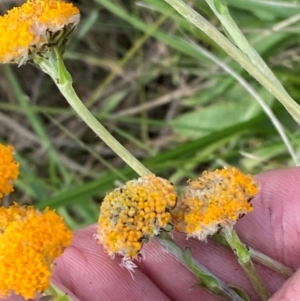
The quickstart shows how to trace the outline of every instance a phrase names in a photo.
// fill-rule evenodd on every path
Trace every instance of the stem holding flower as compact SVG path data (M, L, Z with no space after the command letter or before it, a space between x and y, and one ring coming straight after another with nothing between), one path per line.
M46 73L51 77L62 94L74 110L87 125L121 158L135 171L141 176L148 175L152 173L112 136L96 118L91 113L82 102L76 93L72 85L72 78L65 66L62 58L60 48L55 47L47 59L39 58L35 59L35 63Z

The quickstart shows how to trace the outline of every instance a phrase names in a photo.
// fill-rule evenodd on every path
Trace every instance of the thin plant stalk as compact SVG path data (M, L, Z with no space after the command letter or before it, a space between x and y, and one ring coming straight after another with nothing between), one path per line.
M248 247L249 251L249 254L252 259L271 269L281 275L285 278L287 278L291 277L294 273L292 269L279 262L260 252L250 247Z
M286 93L286 91L281 83L270 69L265 62L257 52L250 44L237 25L231 16L229 11L226 5L223 1L217 0L205 0L210 7L221 23L226 33L235 44L250 60L261 72L270 78L274 85L277 85L280 89Z
M48 288L44 293L44 296L39 299L41 301L73 301L73 300L68 294L64 293L55 286L52 284L50 284Z
M46 73L51 77L62 94L66 99L70 105L78 115L108 146L126 163L138 174L142 176L150 174L152 173L124 147L115 139L93 115L82 102L76 93L72 85L72 77L66 68L60 52L56 47L49 55L48 59L40 58L36 58L34 62Z
M275 115L266 103L262 98L250 84L241 76L231 68L224 62L216 57L215 55L204 48L198 45L194 45L202 54L215 63L229 74L238 81L241 86L254 98L268 117L274 126L286 147L295 165L299 165L299 160L296 151L293 147L286 134L283 127Z
M265 266L274 271L282 276L287 279L293 275L293 270L285 265L276 260L249 246L247 246L251 259ZM229 245L223 235L219 234L215 234L210 238L214 241L225 246L229 247Z
M260 297L263 301L267 300L270 296L269 292L267 290L264 285L262 280L258 274L254 266L249 253L247 246L241 242L235 230L227 227L226 227L221 230L221 233L224 237L231 248L235 254L239 263L252 284L255 290Z
M180 0L164 0L172 7L189 22L199 29L204 33L211 39L229 55L236 61L251 75L277 99L286 109L289 113L295 120L300 125L300 107L290 96L286 91L279 87L267 76L258 68L251 61L247 56L214 27L214 26L189 6Z
M218 18L227 33L231 39L237 46L264 75L270 78L274 85L281 89L283 93L287 93L285 89L281 83L272 71L261 57L257 52L250 44L237 25L231 16L229 11L225 3L221 0L206 0L207 3ZM279 122L276 117L259 96L256 99L270 119L274 125L280 135L288 150L296 166L300 164L299 163L296 153L290 143L284 132L283 128Z
M197 277L199 282L197 284L205 288L212 293L220 297L224 300L237 301L243 301L248 300L247 294L239 289L238 288L239 294L232 288L228 286L222 281L209 271L197 261L192 257L189 249L184 249L175 242L170 236L169 232L161 232L155 239L168 253L172 253L179 261Z

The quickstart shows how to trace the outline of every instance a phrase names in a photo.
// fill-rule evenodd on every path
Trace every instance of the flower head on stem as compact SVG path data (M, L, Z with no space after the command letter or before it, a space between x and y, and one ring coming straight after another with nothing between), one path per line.
M144 242L148 241L152 237L159 234L161 230L167 227L171 217L170 210L176 205L176 193L172 184L168 181L162 178L152 175L148 175L128 182L122 187L116 189L107 195L104 199L101 206L101 211L98 223L99 227L98 234L99 241L103 246L107 253L113 256L117 254L124 256L124 266L130 266L129 260L137 258Z
M12 181L18 178L19 172L19 164L15 161L13 156L14 150L15 149L11 146L7 146L0 144L0 200L4 195L8 194L13 191Z
M210 172L204 171L202 175L196 180L190 180L179 199L176 207L172 212L172 222L177 230L187 233L188 237L195 237L201 240L205 240L207 236L215 234L221 228L227 227L232 228L238 219L242 216L253 210L250 201L258 191L258 188L252 177L244 174L234 167L230 167Z
M72 233L63 222L63 218L58 215L54 211L47 209L43 212L39 212L34 208L30 206L26 207L15 204L7 208L5 207L0 207L0 297L6 298L12 292L23 296L25 299L34 298L37 293L41 293L46 290L49 285L49 281L51 274L51 269L54 259L62 254L63 250L71 243L72 237Z
M73 4L64 2L57 0L27 0L23 5L14 8L8 11L4 16L0 16L0 29L2 33L0 43L0 63L12 63L24 64L27 60L31 60L37 55L42 55L48 51L52 46L63 46L72 30L78 24L80 17L79 10Z

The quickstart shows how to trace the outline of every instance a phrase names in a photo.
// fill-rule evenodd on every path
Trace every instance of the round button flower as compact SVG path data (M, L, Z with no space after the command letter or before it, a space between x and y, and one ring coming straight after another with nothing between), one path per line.
M152 175L142 177L138 179L127 182L125 186L116 189L107 195L104 199L101 205L101 211L98 223L99 227L98 234L99 241L103 246L107 253L111 255L118 254L123 255L125 259L133 259L137 258L144 242L148 241L152 237L159 234L160 230L167 227L171 217L170 210L176 205L176 193L172 184L168 181L162 178Z
M0 29L1 33L0 46L0 63L14 62L20 64L26 63L27 60L31 60L37 55L42 55L48 51L51 47L56 46L60 47L64 45L68 37L79 21L80 17L79 11L73 4L64 2L57 0L28 0L22 5L9 10L4 16L0 16Z
M47 209L42 213L30 206L26 207L15 204L7 208L0 206L0 297L5 298L13 292L22 296L26 299L34 298L37 293L41 293L49 287L49 282L53 260L62 254L63 250L71 243L72 233L63 222L63 218L57 215L54 211Z
M19 164L15 162L13 155L15 149L11 146L7 146L0 144L0 201L3 196L8 194L13 191L13 187L12 184L13 180L17 179L19 174Z
M172 222L177 230L186 233L188 237L195 237L201 240L205 240L207 236L215 234L220 228L229 227L233 227L237 220L244 215L253 210L252 205L249 203L258 191L258 187L252 177L244 174L234 167L230 167L210 172L204 171L202 175L197 180L189 181L187 186L178 200L177 206L172 212Z

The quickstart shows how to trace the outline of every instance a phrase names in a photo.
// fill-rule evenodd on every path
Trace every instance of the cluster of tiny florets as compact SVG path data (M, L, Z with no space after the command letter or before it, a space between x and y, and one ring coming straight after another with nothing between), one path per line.
M18 178L19 172L19 164L15 161L13 156L14 152L14 148L11 146L7 146L0 144L0 201L3 196L8 194L12 192L13 190L12 182L16 179Z
M104 199L101 206L101 212L98 223L99 227L98 236L99 241L110 255L120 254L129 258L136 258L138 255L143 243L155 235L159 234L160 230L168 225L171 217L170 210L176 205L176 194L173 186L169 181L153 175L141 177L137 180L127 182L125 186L116 189L107 195Z
M250 201L258 191L257 185L250 175L246 175L235 168L231 167L218 170L212 172L204 171L201 177L193 181L189 181L187 186L178 200L177 206L172 212L172 221L176 229L185 233L189 236L196 237L201 240L205 240L207 236L215 234L220 228L227 227L232 227L240 217L253 210Z
M0 298L6 298L13 292L22 296L26 299L34 298L37 293L41 293L49 286L52 264L55 258L61 255L64 249L71 243L72 233L63 222L63 218L58 215L54 211L47 209L42 213L31 206L21 206L16 203L9 207L0 206ZM5 146L0 144L0 197L13 191L12 181L18 177L19 171L19 164L15 162L13 155L14 149L10 146Z
M22 295L25 299L34 298L37 293L41 293L48 287L51 274L51 268L54 259L62 254L63 250L71 243L72 233L63 222L63 218L57 215L54 211L46 209L44 212L39 212L35 208L22 206L16 204L7 208L0 206L0 297L6 298L12 292Z
M9 10L6 14L0 17L0 29L1 33L0 46L0 63L15 62L21 64L25 62L29 59L36 53L43 52L46 45L51 42L48 37L48 33L56 33L68 26L75 26L79 21L79 11L73 4L64 2L57 0L28 0L22 5Z

